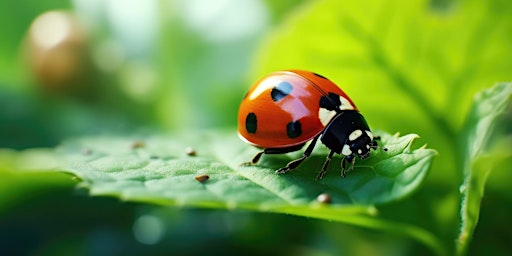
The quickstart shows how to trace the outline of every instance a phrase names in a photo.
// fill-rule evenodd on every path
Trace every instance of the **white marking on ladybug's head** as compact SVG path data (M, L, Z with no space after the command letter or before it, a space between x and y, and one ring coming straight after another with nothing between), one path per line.
M362 154L362 150L360 149L357 150L358 155L361 155Z
M323 108L319 108L318 115L319 118L321 122L324 127L327 126L332 119L336 114L336 111Z
M370 145L367 144L366 147L368 149L370 149Z
M351 134L350 132L349 138L349 141L353 141L359 138L363 133L360 129L356 129L358 130L354 130Z
M356 108L344 97L340 96L340 100L341 104L339 107L340 110L352 110Z
M374 137L371 131L365 130L367 131L365 131L368 136L370 139L371 140L373 141Z
M341 153L346 156L352 155L352 152L349 145L345 144L342 149L342 152Z

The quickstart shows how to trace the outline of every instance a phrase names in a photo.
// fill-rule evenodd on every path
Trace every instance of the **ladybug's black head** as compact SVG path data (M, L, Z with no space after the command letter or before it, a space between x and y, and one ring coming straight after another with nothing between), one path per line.
M349 134L348 139L342 149L342 154L346 156L357 156L362 159L367 158L370 154L370 149L377 149L377 144L374 140L373 134L368 130L364 130L358 129L353 131Z
M321 138L322 143L335 152L350 158L357 156L362 159L369 157L371 149L376 150L378 147L377 143L364 118L360 113L354 110L345 110L334 117L325 129Z

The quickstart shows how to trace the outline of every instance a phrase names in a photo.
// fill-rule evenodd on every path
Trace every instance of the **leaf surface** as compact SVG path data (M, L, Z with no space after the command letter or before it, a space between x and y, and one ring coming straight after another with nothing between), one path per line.
M434 150L423 148L413 148L412 143L418 137L412 134L400 137L384 135L383 142L389 151L378 150L374 152L370 158L363 161L357 161L355 169L344 178L340 176L340 157L334 158L327 174L320 182L314 179L326 156L326 150L321 147L298 169L283 175L276 175L273 171L300 155L301 151L279 156L275 155L264 156L257 166L244 166L240 164L248 161L257 150L243 143L233 134L219 136L211 133L200 133L195 136L183 136L179 138L156 135L136 139L129 137L89 137L73 140L63 144L57 151L70 163L64 170L82 179L81 185L90 189L91 194L117 196L124 200L137 201L169 205L187 205L229 208L241 208L280 212L297 208L311 208L319 204L316 200L317 196L323 193L329 194L332 200L332 207L323 207L327 211L336 211L344 207L355 206L366 208L373 205L399 200L414 191L425 178L435 154ZM202 175L208 175L209 179L203 182L195 179ZM196 153L187 155L188 147L192 147Z
M500 169L507 170L512 162L512 150L510 146L512 139L511 125L512 121L512 83L500 83L489 89L483 91L476 95L471 112L465 126L466 141L465 166L464 171L465 179L460 189L462 195L461 210L461 227L457 243L457 248L459 255L465 254L467 250L478 221L480 211L481 201L484 195L484 190L487 179L491 172L496 169Z

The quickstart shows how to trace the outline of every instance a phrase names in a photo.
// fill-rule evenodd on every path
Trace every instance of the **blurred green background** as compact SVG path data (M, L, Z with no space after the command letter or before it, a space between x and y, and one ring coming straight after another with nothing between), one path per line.
M69 137L96 134L119 134L143 132L160 132L171 133L192 129L235 129L238 103L252 82L271 68L313 68L318 61L329 64L331 60L305 60L293 54L297 48L281 46L284 52L275 59L261 52L269 48L269 41L292 32L282 28L283 23L294 19L312 5L313 0L126 0L70 0L38 1L21 0L0 2L0 147L18 150L40 147L52 147ZM0 255L108 255L171 254L178 255L231 253L235 254L328 255L391 255L430 254L428 249L406 237L334 223L297 217L240 211L222 211L195 209L171 209L121 202L116 199L87 197L87 191L74 188L76 183L64 174L33 174L20 176L0 170ZM502 223L510 212L510 192L504 192L503 178L495 181L498 193L492 194L484 204L491 217L483 217L470 252L477 255L488 250L505 255L512 251L508 244L512 236ZM441 239L454 239L458 224L454 217L458 210L455 184L460 184L460 174L444 174L437 171L434 181L441 184L429 185L430 191L420 193L416 198L440 196L443 200L430 205L440 218L434 227ZM378 104L371 105L375 98L362 99L361 91L357 92L354 100L364 110L369 110L371 123L379 118ZM451 0L426 1L429 7L442 15L454 6ZM336 46L315 46L325 56L337 56ZM464 91L462 102L468 105L478 86ZM340 81L336 74L334 69L314 70ZM442 138L432 138L435 148L448 147ZM310 66L290 67L282 63L293 63L295 59ZM461 113L450 125L458 127L464 118ZM329 39L330 34L322 34L319 38L309 37L304 40ZM449 163L437 163L442 170L454 167ZM392 127L393 122L375 125L380 129ZM432 135L438 131L425 128L425 134ZM391 205L381 211L394 214ZM419 126L401 123L399 128ZM443 175L452 175L457 177L447 181ZM431 221L420 221L421 225L430 226ZM403 133L418 131L404 129Z
M303 1L284 1L277 3L261 1L220 1L53 1L46 3L23 1L16 3L2 3L1 16L2 32L0 46L1 59L0 64L1 115L2 121L0 146L20 149L37 146L53 146L67 136L79 134L132 130L136 127L155 127L171 131L188 127L201 128L234 126L237 107L241 97L248 86L248 73L255 50L266 31L279 22L284 15Z

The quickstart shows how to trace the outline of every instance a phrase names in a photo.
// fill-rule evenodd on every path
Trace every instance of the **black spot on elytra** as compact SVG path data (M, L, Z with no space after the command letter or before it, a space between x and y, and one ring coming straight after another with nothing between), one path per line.
M329 110L335 110L340 108L338 107L342 105L341 104L340 96L331 92L327 95L325 95L320 98L320 107Z
M314 75L324 79L325 79L329 80L327 78L319 74L315 73L313 73Z
M302 130L301 123L298 121L292 121L287 124L287 136L290 138L294 138L298 137L302 134Z
M256 133L257 127L257 118L255 114L256 113L249 113L246 118L245 124L247 132L252 133L252 134Z
M293 89L293 86L288 82L285 81L281 82L271 90L271 96L274 102L276 102L280 100L289 94L290 94Z

